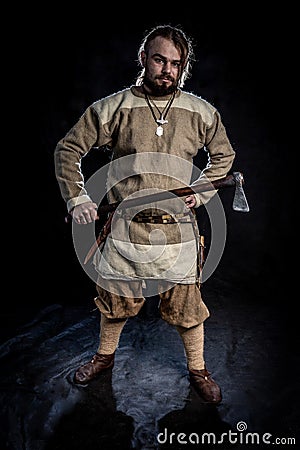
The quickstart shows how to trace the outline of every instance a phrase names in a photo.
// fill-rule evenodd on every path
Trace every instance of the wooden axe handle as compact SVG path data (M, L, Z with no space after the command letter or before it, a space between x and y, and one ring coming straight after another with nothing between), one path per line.
M145 205L150 203L156 201L164 200L170 198L170 194L180 197L191 195L197 193L205 192L227 187L231 187L236 185L236 180L234 176L230 174L225 177L209 182L204 181L204 182L194 186L193 187L189 186L181 188L177 188L172 190L163 191L139 197L132 198L117 202L112 203L105 205L99 206L98 211L98 215L105 214L116 210L119 205L122 204L122 208L126 208L132 206ZM66 217L65 221L69 222L72 217L70 214ZM242 181L243 179L242 173L238 172L240 174Z

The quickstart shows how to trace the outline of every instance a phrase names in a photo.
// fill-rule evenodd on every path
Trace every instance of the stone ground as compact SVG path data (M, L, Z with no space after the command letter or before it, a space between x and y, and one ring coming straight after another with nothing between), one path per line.
M1 348L1 449L12 450L169 449L206 448L211 449L260 448L269 446L263 439L275 444L277 439L282 443L275 448L296 448L299 443L299 371L298 354L288 318L276 307L254 304L239 290L216 280L203 286L203 297L211 312L205 328L205 358L209 369L222 388L223 400L219 407L204 404L189 385L182 343L175 329L162 320L158 315L156 298L148 298L144 307L138 316L129 320L123 330L113 370L106 372L87 386L77 386L72 383L72 376L78 366L90 359L98 344L99 316L93 305L79 306L64 306L58 303L49 305L35 313L31 319L10 329L8 320L4 327L5 334ZM288 443L290 438L296 440L296 445Z

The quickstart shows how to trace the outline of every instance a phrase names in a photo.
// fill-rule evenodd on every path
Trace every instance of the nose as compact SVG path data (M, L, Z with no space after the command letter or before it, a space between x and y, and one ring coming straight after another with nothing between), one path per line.
M164 64L163 69L163 73L170 73L171 71L171 62L166 61Z

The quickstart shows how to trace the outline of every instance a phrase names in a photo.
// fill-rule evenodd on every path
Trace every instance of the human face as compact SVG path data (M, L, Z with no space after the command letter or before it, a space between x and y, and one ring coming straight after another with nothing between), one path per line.
M166 95L173 92L177 87L178 81L181 71L181 57L180 52L174 45L173 41L159 36L158 36L150 42L148 53L142 52L141 57L145 69L144 84L149 93L159 96Z

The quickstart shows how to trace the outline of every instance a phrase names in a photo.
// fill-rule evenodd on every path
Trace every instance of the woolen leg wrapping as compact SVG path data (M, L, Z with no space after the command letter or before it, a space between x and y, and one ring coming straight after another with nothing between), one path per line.
M187 365L189 370L193 369L196 370L201 370L205 368L204 353L204 328L203 323L199 324L199 325L189 328L178 326L176 328L180 335L182 339L184 347L187 360Z
M98 350L98 353L105 355L114 353L116 350L119 342L120 336L127 319L110 319L106 318L103 314L101 314L100 327L100 342Z

